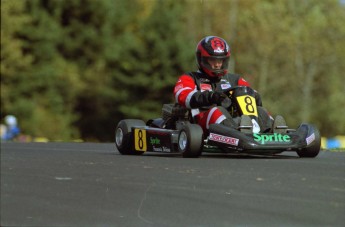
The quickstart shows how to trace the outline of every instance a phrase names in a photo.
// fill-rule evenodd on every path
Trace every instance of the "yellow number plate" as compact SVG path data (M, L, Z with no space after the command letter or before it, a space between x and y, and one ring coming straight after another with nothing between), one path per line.
M250 115L258 117L256 102L255 98L251 96L247 95L243 95L245 96L241 96L237 97L237 100L241 109L243 114L246 115Z
M142 129L135 129L134 132L135 150L140 151L147 151L146 132L146 130Z

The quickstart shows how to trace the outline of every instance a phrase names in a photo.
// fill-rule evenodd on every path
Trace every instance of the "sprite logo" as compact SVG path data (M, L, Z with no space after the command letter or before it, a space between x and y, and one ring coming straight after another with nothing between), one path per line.
M253 136L255 141L260 142L262 143L260 144L265 144L265 142L290 142L291 140L290 136L288 135L284 135L277 133L266 135L267 134L262 134L254 133Z
M160 139L156 138L158 137L153 138L155 137L150 137L150 141L151 145L160 145Z

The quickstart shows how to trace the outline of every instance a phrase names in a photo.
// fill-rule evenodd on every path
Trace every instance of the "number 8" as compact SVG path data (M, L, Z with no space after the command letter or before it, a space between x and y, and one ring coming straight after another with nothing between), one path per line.
M250 113L254 113L255 111L252 100L252 98L248 96L246 96L245 99L245 103L247 104L246 106L246 110Z

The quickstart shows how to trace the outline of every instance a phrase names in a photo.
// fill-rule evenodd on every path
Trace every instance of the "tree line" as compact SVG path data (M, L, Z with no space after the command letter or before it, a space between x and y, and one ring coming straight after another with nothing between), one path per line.
M183 72L195 70L195 47L199 40L207 35L221 36L229 42L232 50L230 71L242 74L261 95L264 104L273 115L282 114L292 128L303 122L311 122L318 126L323 136L332 136L345 133L345 118L342 112L345 105L343 78L342 74L345 70L345 28L342 24L345 18L345 6L339 0L281 0L277 1L257 0L128 0L23 0L19 1L1 0L1 118L8 114L16 114L23 132L33 136L43 136L53 140L69 140L79 138L89 141L113 141L115 124L123 118L137 118L146 120L160 116L162 104L174 102L172 90L178 76Z

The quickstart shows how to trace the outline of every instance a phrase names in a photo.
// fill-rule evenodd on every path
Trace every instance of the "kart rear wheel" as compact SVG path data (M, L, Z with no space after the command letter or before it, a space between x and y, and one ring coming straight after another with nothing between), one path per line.
M314 126L310 125L311 129L312 131L313 129L314 136L314 140L311 145L300 151L297 151L297 154L302 158L312 158L316 157L319 153L321 145L321 138L319 130Z
M196 158L200 156L202 151L203 143L203 132L202 128L198 125L192 124L186 124L188 125L184 125L180 131L178 138L178 149L183 155L183 157L188 158Z
M145 122L141 120L133 119L127 119L125 120L121 120L118 124L115 131L115 144L119 152L124 155L139 155L143 153L143 152L134 151L133 147L132 128L133 127L137 127L146 126Z

